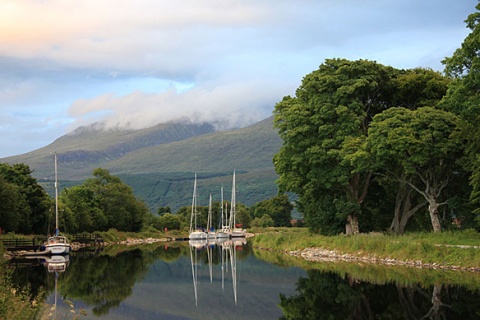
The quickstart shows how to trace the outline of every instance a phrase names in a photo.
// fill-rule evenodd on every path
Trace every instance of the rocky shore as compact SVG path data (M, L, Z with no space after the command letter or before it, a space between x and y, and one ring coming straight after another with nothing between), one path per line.
M427 263L420 261L407 261L388 258L379 258L372 256L363 254L362 252L355 254L349 254L343 253L333 250L328 250L316 247L310 247L302 250L292 251L285 251L285 253L294 256L299 257L311 262L328 262L341 261L370 264L378 264L396 266L402 266L431 269L439 269L463 271L476 272L480 272L480 267L462 267L442 264L434 263Z

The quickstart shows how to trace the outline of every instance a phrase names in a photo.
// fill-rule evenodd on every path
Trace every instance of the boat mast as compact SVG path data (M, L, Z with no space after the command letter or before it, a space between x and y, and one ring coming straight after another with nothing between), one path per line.
M196 224L197 226L196 219L196 187L197 179L197 175L195 172L194 188L192 200L191 218L190 227L190 232L196 230ZM194 229L192 226L193 220L195 222Z
M55 180L54 184L55 190L55 230L55 235L58 235L59 234L58 223L58 183L57 164L57 154L55 151L54 156L54 160L55 176Z
M207 222L207 232L209 232L211 230L212 226L212 196L210 193L209 204L209 208Z
M230 228L235 228L235 212L236 208L235 185L235 169L233 174L232 191L232 195L230 213Z
M223 185L222 183L221 192L221 224L222 230L225 225L224 224L224 212L223 201L224 203L223 194Z

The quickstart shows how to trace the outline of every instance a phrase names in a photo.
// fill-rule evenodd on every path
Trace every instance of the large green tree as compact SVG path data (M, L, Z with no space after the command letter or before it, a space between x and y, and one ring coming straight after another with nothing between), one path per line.
M319 213L316 208L326 194L335 195L337 215L346 221L347 233L358 233L362 202L364 201L372 176L372 172L354 172L351 163L345 160L348 154L355 152L367 134L369 124L374 115L381 112L391 105L393 97L393 87L392 78L398 72L394 69L368 60L349 61L344 59L327 59L318 70L306 75L296 93L296 97L287 96L275 106L274 123L283 141L283 145L274 158L275 169L280 176L278 183L281 192L289 191L297 193L307 223L311 228L318 229L313 224Z
M470 177L470 181L472 188L470 200L476 207L475 212L480 213L480 128L478 124L480 121L480 3L476 5L476 12L470 14L465 21L467 28L471 30L461 45L454 53L451 57L446 58L442 61L445 66L445 73L454 79L446 95L441 104L442 107L460 116L464 119L464 123L462 132L463 136L466 141L466 149L467 157L463 160L464 168L472 173Z
M61 195L62 203L66 210L70 212L73 217L72 222L68 229L72 232L90 232L107 229L108 222L107 218L100 209L99 204L99 199L95 194L93 190L83 185L82 185L64 189Z
M18 186L10 183L6 182L2 176L0 176L0 219L1 223L0 228L5 232L13 231L17 231L21 222L21 217L20 213L22 208L21 203L24 202L24 198L20 192Z
M61 198L65 211L73 216L70 222L71 228L77 231L84 232L82 231L106 230L110 228L114 228L121 231L140 231L143 226L148 210L145 204L134 196L132 189L117 177L112 175L106 169L98 168L93 171L94 178L87 179L82 185L65 189L62 193Z
M450 80L431 69L418 68L406 70L399 70L366 60L350 61L343 59L328 59L315 71L305 77L296 92L296 97L287 96L276 105L274 122L284 142L279 152L274 157L275 168L280 177L278 181L280 191L294 191L299 197L299 208L310 228L328 234L337 233L340 220L346 222L347 232L359 233L359 217L373 210L365 207L369 188L372 184L377 168L373 166L358 167L363 144L368 135L368 130L373 117L393 107L402 107L412 110L427 106L434 106L443 98ZM404 189L396 200L395 210L405 212L407 216L420 208L421 204L413 203L411 186L405 184L393 186ZM378 179L375 184L391 189ZM377 224L363 223L372 226Z
M386 176L399 182L400 188L409 187L419 193L428 204L428 208L434 232L442 231L439 216L439 206L443 204L442 199L446 200L444 195L445 189L454 178L459 166L457 161L461 156L464 148L460 134L461 120L452 113L429 107L423 107L413 111L405 108L391 108L375 116L369 130L368 136L366 140L367 152L371 154L374 162L379 168L383 168Z
M52 205L52 200L45 191L38 183L36 179L31 176L32 172L28 165L22 163L11 165L3 163L0 166L0 175L3 179L7 189L4 192L5 202L4 206L8 206L14 211L4 214L11 215L15 219L14 223L16 230L9 230L21 233L26 233L45 234L47 221L48 212ZM12 201L17 202L13 204L7 204Z
M142 227L144 218L148 211L146 205L135 198L132 188L127 185L123 182L118 177L110 175L109 171L105 169L99 168L93 171L94 178L89 179L85 182L85 186L93 190L99 204L99 207L107 219L107 223L108 227L123 231L139 231Z

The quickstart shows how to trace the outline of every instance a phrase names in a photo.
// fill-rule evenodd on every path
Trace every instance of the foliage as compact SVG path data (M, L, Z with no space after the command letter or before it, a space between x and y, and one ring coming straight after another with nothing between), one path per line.
M3 245L0 245L0 319L34 319L39 312L39 309L44 298L44 290L39 291L36 295L32 296L28 289L28 288L21 289L14 286L11 280L11 271L6 268L6 261L3 259L4 249Z
M268 214L275 224L271 226L281 227L286 227L291 225L291 212L294 208L292 204L289 200L287 193L282 195L278 195L270 199L262 201L256 204L250 208L251 216L257 218L261 218L265 215ZM271 225L263 225L265 226L269 226Z
M104 169L99 168L93 171L94 178L85 181L82 185L64 189L61 194L62 206L65 213L69 213L72 217L66 227L73 232L96 231L101 231L113 228L122 231L140 231L147 216L148 210L144 203L136 199L131 188L121 181L118 177L110 175L109 171Z
M439 203L444 195L444 190L454 178L458 169L457 160L461 157L464 145L459 134L461 121L452 113L429 107L423 107L412 111L404 108L391 108L375 116L369 128L365 151L372 156L367 158L375 167L382 170L387 178L402 183L406 187L410 187L421 195L429 205L430 214L434 231L441 231L438 207Z
M170 207L168 206L164 206L166 207L159 207L157 213L161 216L165 214L169 213L171 214L172 212Z
M349 274L339 275L333 272L312 269L307 272L307 277L301 277L297 283L297 294L292 296L280 295L280 306L283 311L284 319L407 319L465 319L475 318L478 314L477 307L479 295L477 290L473 292L463 287L449 287L439 281L429 285L423 281L409 285L404 282L390 280L386 283L373 285L370 281L362 281L363 277L358 278Z
M273 227L275 223L268 213L265 213L267 214L263 214L260 218L257 217L252 220L251 225L253 227L263 227L261 228L269 227Z
M360 206L366 195L370 181L371 173L354 172L351 164L345 160L345 156L356 151L356 147L367 134L368 125L373 116L392 104L393 94L392 78L398 72L393 69L367 60L350 61L343 59L327 59L317 70L305 76L294 98L288 96L276 105L274 122L284 143L279 152L274 157L275 168L280 177L278 181L280 191L291 191L297 194L304 210L305 220L313 221L318 213L314 208L323 194L335 195L336 200L346 202L336 207L342 210L336 214L347 220L354 233L358 232L358 219L361 213Z
M457 161L461 157L464 146L463 139L459 134L463 125L460 119L453 114L435 108L447 91L451 80L430 69L417 68L408 70L399 70L366 60L350 61L343 59L327 59L317 70L305 76L294 98L288 96L276 105L274 122L284 143L274 158L275 169L280 175L278 182L280 191L292 191L299 195L298 209L304 214L305 221L311 230L325 234L338 234L342 222L346 227L346 233L358 233L362 225L368 230L385 229L384 217L377 209L379 205L393 211L390 230L401 233L405 230L409 219L428 202L434 231L441 229L438 217L439 197L445 196L445 189L452 178L452 173L460 171ZM390 206L376 201L368 195L373 186L376 194L397 194ZM414 191L418 191L422 198L415 196ZM452 195L462 197L459 193Z
M480 120L480 77L480 57L478 53L480 49L480 2L476 7L476 12L469 15L465 22L467 26L471 31L464 40L460 48L457 49L451 57L445 58L442 62L445 66L445 73L454 78L454 80L442 102L441 107L462 117L464 124L462 132L462 137L467 141L466 146L466 158L463 163L465 169L471 173L470 182L472 189L470 197L472 203L477 208L473 211L480 214L480 157L478 156L480 151L480 128L478 124Z
M0 162L0 216L2 223L1 227L6 232L10 231L28 234L31 233L42 234L46 234L47 218L48 213L52 206L52 202L48 195L32 176L32 171L29 166L22 163L11 165Z
M160 230L165 230L163 229L172 230L179 230L181 227L181 219L176 215L172 215L171 213L167 213L162 216L159 219Z

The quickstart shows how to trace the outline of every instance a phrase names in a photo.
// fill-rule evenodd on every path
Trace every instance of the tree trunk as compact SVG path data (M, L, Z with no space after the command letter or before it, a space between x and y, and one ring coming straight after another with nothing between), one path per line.
M355 235L359 234L359 232L358 217L355 215L348 215L347 217L346 230L346 234L349 235Z
M392 221L391 225L389 229L393 232L399 234L403 233L407 222L408 222L408 218L404 219L405 212L410 206L411 190L406 183L400 182L397 190L396 201L394 211L394 217ZM401 220L404 220L402 224ZM403 228L402 226L403 223Z
M389 230L397 234L403 234L410 218L422 207L426 204L426 201L421 202L416 206L412 208L411 203L412 194L414 190L407 184L402 183L398 189L396 198L396 202L394 212L394 217L390 226Z
M433 198L429 199L429 206L428 208L432 224L433 230L436 234L436 232L441 232L441 227L438 209L438 205L437 201Z

